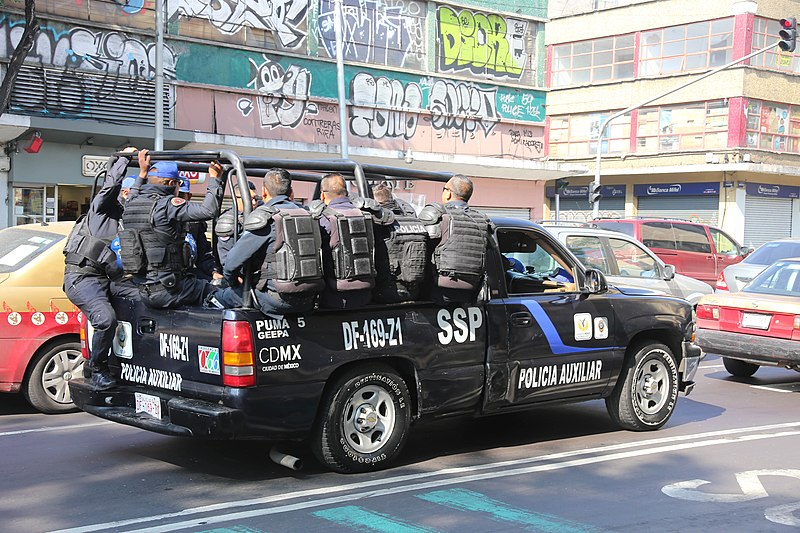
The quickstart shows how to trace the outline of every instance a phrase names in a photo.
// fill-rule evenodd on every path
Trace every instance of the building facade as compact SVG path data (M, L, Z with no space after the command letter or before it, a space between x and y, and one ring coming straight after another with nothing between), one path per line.
M464 173L478 178L473 204L493 212L541 219L545 182L580 167L542 162L545 154L544 27L547 0L445 2L416 0L342 0L347 124L340 124L334 28L335 0L275 0L271 2L164 0L166 25L163 52L164 149L214 150L223 147L249 155L292 158L339 157L340 129L347 128L350 155L356 160ZM73 220L87 209L94 175L111 152L128 145L152 149L155 117L156 42L154 1L47 0L35 2L41 29L17 79L8 112L0 117L0 142L6 143L0 171L0 226L47 220ZM0 0L0 54L3 76L22 32L24 0ZM396 193L418 204L439 200L441 187L396 183ZM299 187L298 196L307 197L311 192Z
M800 90L800 50L788 54L774 48L613 120L600 140L599 129L608 116L658 95L778 41L779 18L797 15L798 2L785 0L695 2L691 0L659 0L628 2L600 9L577 1L558 8L565 13L582 4L590 11L552 19L547 27L547 156L550 161L584 164L592 170L584 177L573 179L560 197L561 217L583 220L592 217L587 195L599 142L602 186L601 216L649 216L685 218L722 227L745 245L756 246L775 238L800 235ZM545 211L553 211L555 190L548 188Z

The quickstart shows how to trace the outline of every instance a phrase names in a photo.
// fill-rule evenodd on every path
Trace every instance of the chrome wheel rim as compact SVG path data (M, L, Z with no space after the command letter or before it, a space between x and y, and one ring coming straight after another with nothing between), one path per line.
M71 396L68 385L69 380L75 377L83 377L83 372L84 360L80 351L72 349L65 349L57 352L49 359L45 365L42 375L41 384L44 391L48 398L59 404L67 404L72 403Z
M394 429L396 418L395 405L391 396L385 389L372 385L359 388L347 401L343 413L343 433L349 446L359 453L367 454L377 452L390 438Z

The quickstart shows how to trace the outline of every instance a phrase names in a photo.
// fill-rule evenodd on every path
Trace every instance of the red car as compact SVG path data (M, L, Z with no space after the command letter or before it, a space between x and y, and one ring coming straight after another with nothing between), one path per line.
M760 366L780 366L800 371L800 258L779 260L763 271L739 292L733 293L722 292L702 297L696 308L697 326L696 343L706 352L723 356L723 362L728 372L735 376L746 377L752 376Z
M678 273L703 281L715 288L718 275L728 266L742 261L751 250L741 246L731 237L720 229L703 224L680 220L660 219L600 219L592 222L601 228L621 232L635 238L643 243L655 253L664 263L673 265Z

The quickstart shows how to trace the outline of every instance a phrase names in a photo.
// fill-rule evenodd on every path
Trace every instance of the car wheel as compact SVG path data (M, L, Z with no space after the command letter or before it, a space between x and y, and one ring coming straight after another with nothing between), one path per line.
M63 342L39 351L32 361L32 365L23 388L25 396L31 405L43 413L54 414L77 410L72 401L67 382L74 377L83 377L83 368L85 360L82 355L79 342Z
M635 346L629 353L633 356L626 358L626 363L612 393L606 400L606 407L613 420L622 428L637 431L654 430L664 426L674 410L678 394L678 369L675 356L667 346L652 341Z
M376 365L356 368L341 376L330 389L322 404L322 409L312 437L312 451L320 462L335 471L343 473L362 472L376 470L387 467L400 452L406 440L411 420L410 395L405 381L388 367Z
M759 369L759 365L739 360L726 357L723 357L723 363L726 370L733 376L744 378L751 377Z

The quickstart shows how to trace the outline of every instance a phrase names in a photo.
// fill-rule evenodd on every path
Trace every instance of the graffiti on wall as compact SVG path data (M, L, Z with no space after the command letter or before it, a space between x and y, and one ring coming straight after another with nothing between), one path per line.
M430 88L428 108L431 114L430 119L432 125L435 130L451 130L461 136L462 142L466 142L475 132L481 130L485 138L500 120L496 106L497 88L482 88L470 83L445 80L436 80Z
M439 71L444 72L469 71L476 74L489 74L496 77L519 79L525 70L529 55L526 43L529 31L529 21L511 18L496 14L487 14L469 9L457 10L448 6L439 6L438 15Z
M264 55L262 63L257 63L250 58L252 75L251 87L262 93L257 99L261 126L266 128L287 127L296 127L307 114L313 115L317 113L317 106L309 100L312 78L311 71L293 64L286 68ZM252 101L247 98L242 98L237 101L237 108L245 117L251 113L253 109Z
M343 53L346 60L413 68L423 68L425 56L425 3L413 0L344 0L342 5L343 15ZM335 0L320 0L320 8L318 28L322 53L335 59L335 33L334 18Z
M386 137L401 137L407 139L413 137L416 130L419 111L422 107L423 96L419 85L414 83L403 84L398 80L394 80L381 76L377 78L366 72L360 72L351 80L350 97L354 105L350 109L349 123L351 133L358 136L379 139Z

